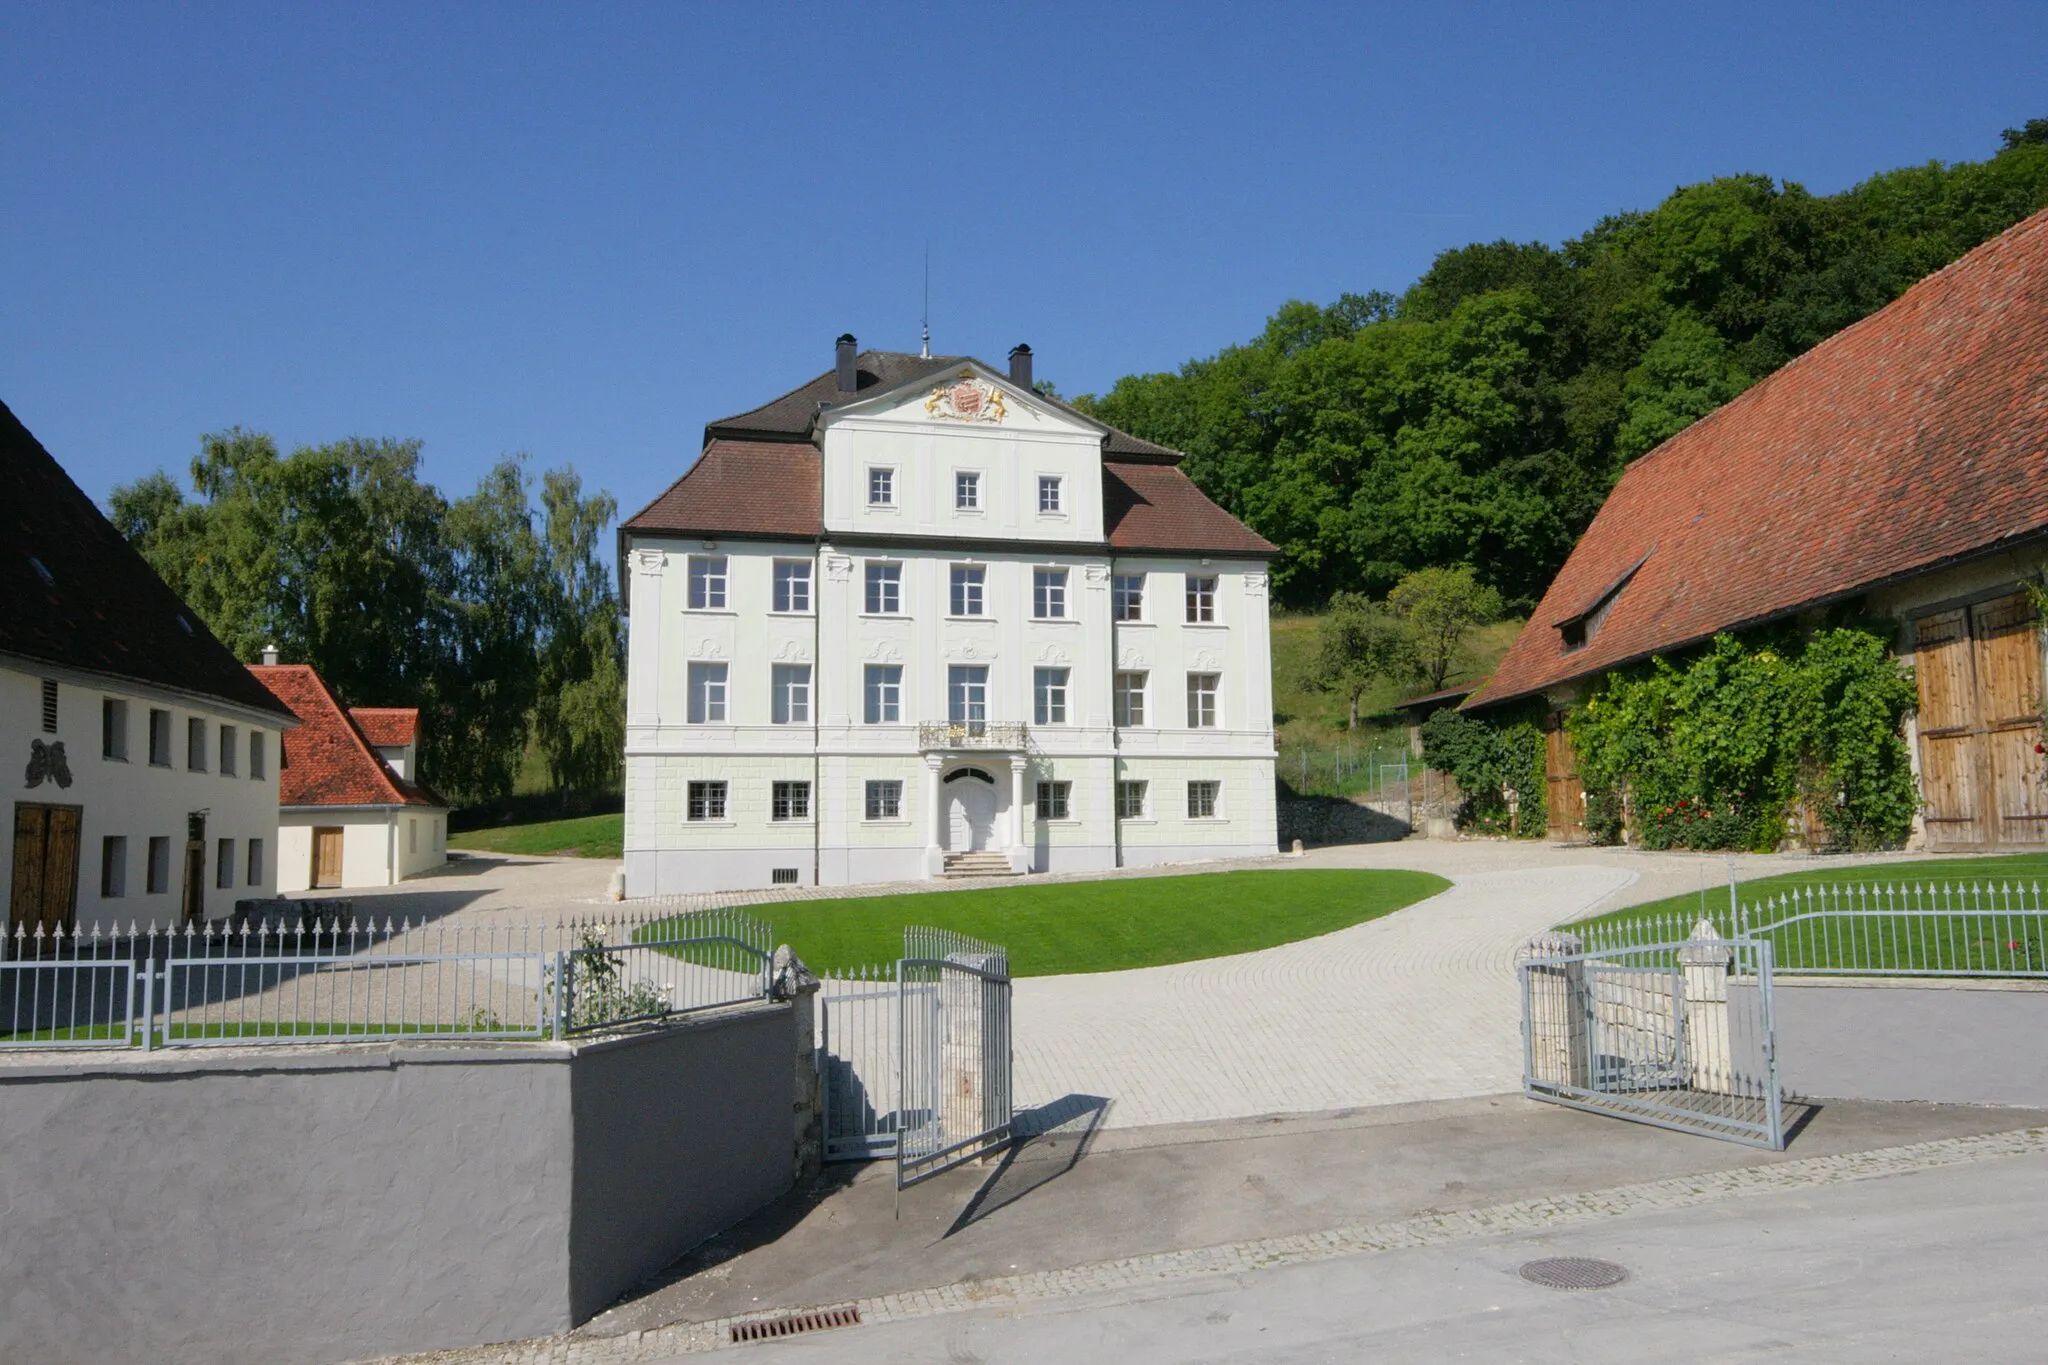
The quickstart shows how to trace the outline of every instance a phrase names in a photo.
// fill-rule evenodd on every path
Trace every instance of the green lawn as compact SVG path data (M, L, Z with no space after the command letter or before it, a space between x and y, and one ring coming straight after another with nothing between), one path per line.
M447 838L450 848L472 851L547 856L575 856L595 858L621 858L623 847L623 814L611 814L451 833Z
M1450 883L1420 872L1303 869L1197 874L782 903L754 909L772 922L777 940L791 944L803 961L820 971L892 962L901 955L903 925L913 923L950 929L1007 947L1014 977L1147 967L1252 951L1319 935L1372 919L1435 894Z
M2048 884L2048 854L2023 854L1904 862L1810 870L1741 882L1738 888L1739 904L1748 908L1793 889L1829 885L1904 883L1951 884L2020 882ZM1719 924L1729 909L1727 882L1710 882L1704 893L1690 892L1576 921L1575 927L1600 925L1658 915L1698 915L1703 907Z

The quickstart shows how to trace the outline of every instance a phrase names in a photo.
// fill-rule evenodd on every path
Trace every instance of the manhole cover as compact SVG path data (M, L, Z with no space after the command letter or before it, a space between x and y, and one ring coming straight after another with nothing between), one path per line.
M1630 1276L1626 1268L1618 1264L1600 1259L1577 1257L1562 1257L1536 1260L1523 1264L1519 1269L1520 1277L1533 1284L1554 1289L1575 1291L1607 1288L1622 1283Z

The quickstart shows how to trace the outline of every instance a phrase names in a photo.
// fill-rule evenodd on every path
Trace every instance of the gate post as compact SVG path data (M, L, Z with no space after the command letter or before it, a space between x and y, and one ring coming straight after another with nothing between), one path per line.
M1732 1094L1734 1081L1730 1041L1728 987L1733 948L1704 917L1693 928L1691 939L1678 951L1684 982L1683 1018L1687 1045L1688 1085L1692 1090L1720 1094Z
M817 1056L817 998L822 984L786 944L777 948L770 967L770 998L789 1001L793 1011L793 1179L799 1183L816 1176L822 1168L823 1144L822 1088Z
M1555 931L1528 940L1517 952L1517 966L1525 981L1524 1006L1527 1082L1539 1086L1587 1089L1590 1080L1589 1015L1584 962L1574 957L1584 950L1583 940L1576 935ZM1549 960L1570 957L1564 963Z

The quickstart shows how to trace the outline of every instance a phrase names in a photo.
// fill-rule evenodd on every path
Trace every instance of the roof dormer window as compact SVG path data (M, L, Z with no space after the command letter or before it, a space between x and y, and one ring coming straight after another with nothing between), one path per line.
M1647 551L1644 556L1633 564L1583 611L1554 622L1560 633L1563 652L1568 655L1583 650L1598 632L1611 612L1621 593L1650 556Z

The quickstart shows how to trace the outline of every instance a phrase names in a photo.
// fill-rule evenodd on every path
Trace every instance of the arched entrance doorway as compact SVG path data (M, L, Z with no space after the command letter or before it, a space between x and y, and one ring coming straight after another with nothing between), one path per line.
M961 767L949 772L944 779L947 812L948 852L985 852L995 847L997 819L1001 805L997 782L990 773L978 767Z

